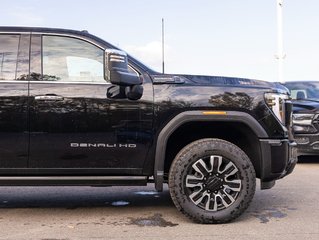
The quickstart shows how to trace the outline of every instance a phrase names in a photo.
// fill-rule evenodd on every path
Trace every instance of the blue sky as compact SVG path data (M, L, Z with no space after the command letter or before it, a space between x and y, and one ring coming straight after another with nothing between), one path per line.
M0 17L0 25L7 26L40 26L65 28L81 30L85 29L94 34L125 50L156 70L161 70L161 19L165 18L165 29L166 73L178 73L245 77L273 81L277 81L277 64L275 56L277 50L276 35L276 0L156 0L19 0L1 0ZM285 80L319 80L319 0L284 0L284 45L286 56L284 74Z

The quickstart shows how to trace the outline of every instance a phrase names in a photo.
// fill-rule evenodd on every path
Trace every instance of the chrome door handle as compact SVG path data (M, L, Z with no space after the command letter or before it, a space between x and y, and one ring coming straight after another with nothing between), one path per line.
M62 101L64 98L62 96L52 95L43 95L39 96L35 96L35 100L40 101Z

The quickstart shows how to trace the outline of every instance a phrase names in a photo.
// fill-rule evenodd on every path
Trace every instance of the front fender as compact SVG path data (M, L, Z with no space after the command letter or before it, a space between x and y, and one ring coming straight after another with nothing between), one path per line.
M243 123L250 127L255 134L259 138L268 138L269 136L256 119L247 113L243 112L233 111L200 111L189 111L183 112L177 115L169 122L165 126L158 135L156 147L154 169L154 175L155 187L158 192L163 190L164 175L164 171L165 155L167 142L172 133L179 127L185 123L195 121L215 121L236 122Z

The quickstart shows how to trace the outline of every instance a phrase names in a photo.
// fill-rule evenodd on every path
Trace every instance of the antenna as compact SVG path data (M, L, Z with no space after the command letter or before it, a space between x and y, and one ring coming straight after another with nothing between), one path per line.
M164 18L162 18L162 72L164 75L165 70L164 72L165 69L164 56Z

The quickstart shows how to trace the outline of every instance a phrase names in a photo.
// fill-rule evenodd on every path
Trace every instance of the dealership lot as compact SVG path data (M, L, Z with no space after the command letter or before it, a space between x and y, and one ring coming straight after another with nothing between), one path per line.
M194 224L177 211L170 199L168 189L161 193L154 192L152 184L146 187L122 187L102 188L80 187L0 187L0 239L93 239L284 239L319 239L319 206L318 202L319 194L319 159L311 158L299 163L292 175L278 182L273 189L265 191L257 189L256 194L250 207L240 218L230 224L216 225L204 225Z

